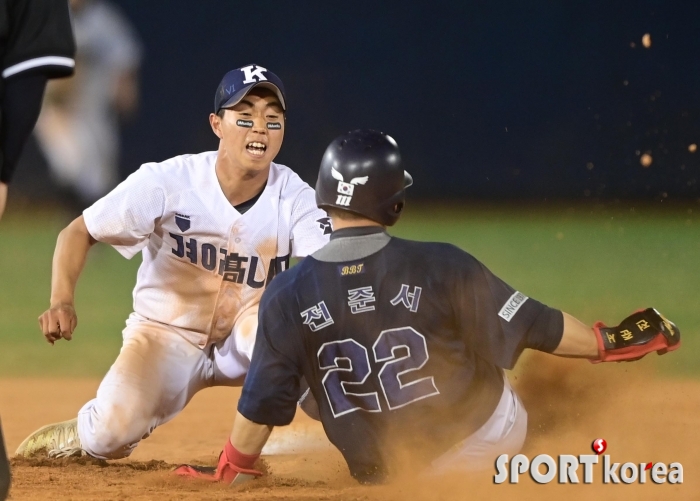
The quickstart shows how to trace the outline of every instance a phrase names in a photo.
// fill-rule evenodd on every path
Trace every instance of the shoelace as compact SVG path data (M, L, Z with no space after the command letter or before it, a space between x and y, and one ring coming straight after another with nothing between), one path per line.
M84 451L79 447L66 447L62 448L54 449L49 450L47 454L49 458L62 458L74 456L81 456L85 455L85 451Z
M70 426L59 430L58 435L58 439L52 442L51 447L47 452L48 457L53 458L61 458L80 455L84 452L80 446L80 441L77 435L77 430Z

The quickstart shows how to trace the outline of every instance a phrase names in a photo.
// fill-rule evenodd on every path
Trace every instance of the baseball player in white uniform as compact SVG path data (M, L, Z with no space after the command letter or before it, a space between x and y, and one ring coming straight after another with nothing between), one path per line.
M261 295L274 276L288 268L290 258L306 256L326 244L331 229L326 213L316 207L314 191L289 168L272 162L281 148L285 129L286 94L279 78L262 66L250 65L226 73L218 88L209 124L220 139L218 151L178 156L159 163L147 163L65 228L59 235L54 256L50 308L38 318L46 341L70 340L78 322L74 306L74 289L90 247L98 241L110 244L127 259L141 252L143 257L133 295L134 310L126 322L121 352L99 387L96 397L81 408L76 419L43 427L25 439L15 454L26 456L45 450L50 458L86 453L99 459L126 458L143 438L178 414L197 391L212 385L240 385L249 367L257 325L257 310Z

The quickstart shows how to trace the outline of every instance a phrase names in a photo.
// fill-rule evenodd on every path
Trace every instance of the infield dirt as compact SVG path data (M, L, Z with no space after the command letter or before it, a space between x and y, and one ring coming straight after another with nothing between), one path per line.
M531 458L538 454L590 454L591 440L601 437L609 443L607 453L614 462L681 462L684 470L683 484L602 484L602 464L595 467L593 484L539 485L523 474L518 485L493 485L495 469L466 475L423 478L409 474L389 485L377 487L359 486L350 476L340 454L324 440L320 425L300 414L288 429L278 430L271 451L297 449L296 453L264 455L268 476L234 489L220 485L175 478L169 471L182 461L213 465L230 428L239 390L217 387L200 392L180 416L155 431L151 437L141 443L130 459L108 463L84 458L50 461L39 459L13 460L12 500L124 499L153 500L181 499L292 500L342 500L541 499L545 500L610 499L700 499L700 484L697 465L700 461L700 381L666 378L654 374L651 364L608 364L600 366L539 355L529 357L516 372L509 375L528 409L530 430L524 453ZM84 402L92 397L100 381L80 379L7 379L0 380L0 408L8 449L11 453L26 435L45 423L72 418Z

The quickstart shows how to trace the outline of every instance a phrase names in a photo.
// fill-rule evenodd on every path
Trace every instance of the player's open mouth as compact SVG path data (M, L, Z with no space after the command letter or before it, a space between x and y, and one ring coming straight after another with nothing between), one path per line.
M251 142L246 145L246 148L248 152L255 156L261 156L265 153L266 149L267 148L265 144L258 142Z

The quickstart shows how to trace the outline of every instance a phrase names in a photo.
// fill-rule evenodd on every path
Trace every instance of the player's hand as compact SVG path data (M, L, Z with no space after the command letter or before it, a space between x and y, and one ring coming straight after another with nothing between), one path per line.
M77 315L73 304L59 304L53 305L47 310L39 316L38 320L43 334L47 341L53 345L55 341L63 338L69 341L72 339L72 335L78 323Z
M186 464L180 465L173 472L176 476L195 478L216 482L221 482L232 486L252 480L263 475L261 471L252 468L261 454L248 455L240 453L228 440L219 458L218 464L216 468L210 467L204 467Z
M217 468L196 465L184 464L178 466L173 472L177 476L184 477L195 478L212 482L221 482L232 486L236 486L255 479L263 475L261 471L250 469L242 469L230 464L221 466L221 461Z

